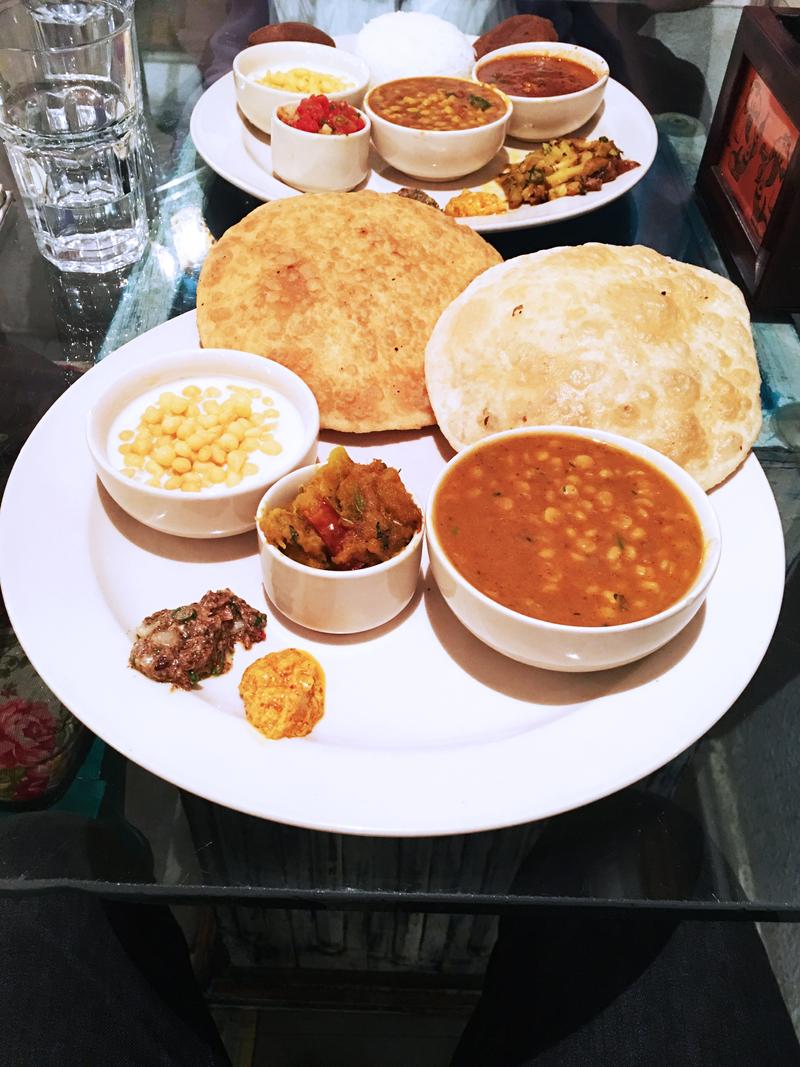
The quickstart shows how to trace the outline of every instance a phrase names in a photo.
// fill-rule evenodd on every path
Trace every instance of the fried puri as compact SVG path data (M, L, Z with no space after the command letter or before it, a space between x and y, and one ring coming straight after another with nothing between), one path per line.
M413 200L369 191L308 194L266 203L227 231L207 256L200 275L197 297L198 330L203 347L236 349L260 354L283 364L304 379L316 396L323 428L352 432L416 429L435 422L424 385L424 348L441 311L483 270L502 261L498 253L474 231Z
M732 473L747 455L761 428L760 381L747 307L738 287L711 271L665 257L650 248L587 244L545 250L510 260L486 272L446 309L432 333L426 352L426 376L430 398L442 432L457 450L494 432L516 427L555 424L589 427L619 433L657 449L686 469L707 490Z
M290 21L286 22L265 25L251 33L247 41L250 46L281 41L295 41L315 43L335 47L335 41L325 32L310 24L303 22Z
M559 39L553 23L549 19L535 15L521 14L506 19L478 38L474 45L476 57L479 59L487 53L506 46L539 41L555 42Z

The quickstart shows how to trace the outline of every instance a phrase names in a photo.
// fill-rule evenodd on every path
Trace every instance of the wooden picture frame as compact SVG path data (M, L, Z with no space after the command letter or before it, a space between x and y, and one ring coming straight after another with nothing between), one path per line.
M741 285L753 311L800 311L800 13L753 6L743 11L697 177L697 187L707 219L735 280Z

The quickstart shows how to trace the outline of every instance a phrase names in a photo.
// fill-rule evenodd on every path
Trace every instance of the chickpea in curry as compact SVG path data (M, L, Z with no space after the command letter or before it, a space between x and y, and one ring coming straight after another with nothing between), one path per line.
M391 559L407 546L421 526L423 516L402 482L398 471L377 460L364 464L354 463L343 447L336 447L300 491L294 501L286 507L272 509L260 518L260 525L267 541L296 562L319 569L336 570L352 570L375 565Z
M394 124L417 129L436 131L455 131L485 126L503 117L509 109L508 101L496 91L488 86L458 78L431 76L406 78L384 83L371 91L368 98L369 105L376 115Z
M676 485L649 463L614 446L573 435L523 434L488 443L454 465L437 493L433 511L434 527L446 554L458 571L481 592L514 611L549 622L584 627L613 626L648 618L668 608L689 590L701 567L704 551L703 532L694 509Z

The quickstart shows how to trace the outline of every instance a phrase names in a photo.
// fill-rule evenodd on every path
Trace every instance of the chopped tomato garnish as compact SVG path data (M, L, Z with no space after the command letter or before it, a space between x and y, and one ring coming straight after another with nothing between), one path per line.
M364 120L355 108L345 101L331 101L324 93L303 98L297 106L293 116L287 117L281 116L288 125L306 132L332 134L349 134L363 129L365 125Z
M347 532L347 528L339 515L327 500L321 499L314 507L304 513L306 519L319 535L333 557L339 552Z

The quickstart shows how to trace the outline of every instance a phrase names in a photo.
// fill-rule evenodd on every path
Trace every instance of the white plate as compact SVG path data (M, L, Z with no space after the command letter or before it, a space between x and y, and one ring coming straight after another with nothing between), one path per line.
M395 622L365 635L330 637L297 628L268 607L267 641L247 652L237 650L232 671L187 694L152 682L126 666L133 628L146 613L198 599L207 590L228 586L255 606L264 606L255 533L215 542L188 541L158 534L128 518L100 491L84 439L85 414L100 391L141 357L197 345L195 318L192 312L159 326L106 358L56 402L32 433L11 473L0 513L0 566L4 599L15 631L35 667L60 699L95 732L135 762L190 791L243 812L306 827L378 835L428 835L482 830L534 820L585 804L639 779L685 749L723 715L753 674L773 632L783 592L784 560L780 522L768 484L754 456L713 495L722 527L723 554L705 609L672 644L638 664L590 675L559 675L524 666L489 650L459 624L426 576L410 606ZM265 741L245 720L236 687L244 669L256 657L291 645L309 649L327 674L326 716L308 739ZM410 490L422 501L448 450L441 437L432 432L326 438L344 442L358 460L380 457L399 468Z
M644 177L652 163L657 147L657 132L652 118L642 103L618 82L609 78L603 104L597 114L573 136L593 137L606 136L615 141L626 158L638 161L640 166L603 185L601 190L581 196L566 197L538 206L525 205L503 214L457 220L483 233L532 227L585 214L613 201L626 193ZM215 172L235 186L262 200L275 200L302 194L273 175L269 137L246 124L237 113L233 74L229 73L219 80L205 92L195 106L191 118L190 133L198 153ZM403 187L423 188L442 207L463 188L479 188L498 174L510 159L505 148L482 170L461 179L428 185L392 169L372 150L370 158L372 170L363 187L382 192L393 192ZM509 138L507 144L518 159L534 146Z

